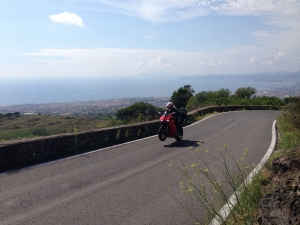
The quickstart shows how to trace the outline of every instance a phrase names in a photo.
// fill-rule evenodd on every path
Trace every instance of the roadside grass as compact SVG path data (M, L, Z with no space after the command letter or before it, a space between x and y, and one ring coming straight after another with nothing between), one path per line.
M279 130L280 134L280 139L278 147L281 151L285 152L285 151L289 152L289 150L294 149L300 146L300 127L295 127L295 125L291 124L289 119L287 115L284 115L277 119L277 126Z
M238 224L250 224L255 225L253 224L258 224L257 219L259 215L258 206L259 200L263 197L264 193L262 191L263 186L269 183L268 179L270 178L260 170L253 178L251 182L246 185L243 189L239 197L239 204L236 208L235 206L227 219L223 224L233 225ZM237 213L236 211L241 211L241 213ZM237 216L233 215L237 214ZM243 209L243 211L240 210Z
M111 126L121 125L123 123L121 121L117 121L113 119L109 120L100 120L92 119L84 117L59 116L39 115L27 115L25 116L13 117L0 119L0 141L14 140L30 138L60 134L87 131L94 129L98 129L105 128Z

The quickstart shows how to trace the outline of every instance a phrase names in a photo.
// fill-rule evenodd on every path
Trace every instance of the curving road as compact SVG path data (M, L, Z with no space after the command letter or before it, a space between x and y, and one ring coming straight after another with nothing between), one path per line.
M164 142L159 141L157 136L97 151L83 155L7 174L0 175L0 224L26 225L89 224L128 224L132 225L153 224L175 225L191 224L195 222L170 196L167 192L167 187L171 188L182 202L187 201L180 192L178 183L180 179L176 173L167 165L173 160L177 161L180 155L186 164L196 163L189 146L198 146L197 142L202 141L201 148L213 151L227 143L228 150L238 158L246 148L250 149L248 158L249 164L257 164L268 150L271 140L272 123L281 113L277 111L243 111L225 113L214 116L188 127L184 128L184 134L183 141L178 143L173 139L168 139ZM198 212L200 217L206 215L200 208Z

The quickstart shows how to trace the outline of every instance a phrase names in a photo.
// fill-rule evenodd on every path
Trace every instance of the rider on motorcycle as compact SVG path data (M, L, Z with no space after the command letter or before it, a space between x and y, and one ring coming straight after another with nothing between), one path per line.
M180 125L180 114L178 110L176 108L172 102L168 102L166 105L167 111L172 114L175 118L175 123L177 129Z

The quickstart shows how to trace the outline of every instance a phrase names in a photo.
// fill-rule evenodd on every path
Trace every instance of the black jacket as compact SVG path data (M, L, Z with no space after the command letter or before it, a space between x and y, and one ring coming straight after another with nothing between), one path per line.
M167 112L171 113L176 117L178 117L180 114L178 110L174 107L171 109L172 110Z

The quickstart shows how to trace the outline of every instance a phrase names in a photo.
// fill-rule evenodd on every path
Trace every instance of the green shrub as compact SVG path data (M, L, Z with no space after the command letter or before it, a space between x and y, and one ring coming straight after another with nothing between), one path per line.
M19 129L17 130L9 130L2 132L1 133L0 137L0 141L11 140L26 138L30 138L34 137L34 136L30 130Z
M125 121L125 123L129 123L137 119L142 119L142 116L146 117L145 118L150 115L153 116L158 113L157 112L157 111L161 111L163 109L154 106L151 104L142 102L138 102L125 108L123 108L119 110L115 113L116 118L119 120Z
M40 128L36 127L38 128L33 128L32 131L31 130L33 136L47 136L48 135L45 129L46 128Z
M296 148L300 145L300 141L299 134L298 134L291 132L284 132L286 133L282 134L281 139L279 144L279 148L283 150L295 149Z

